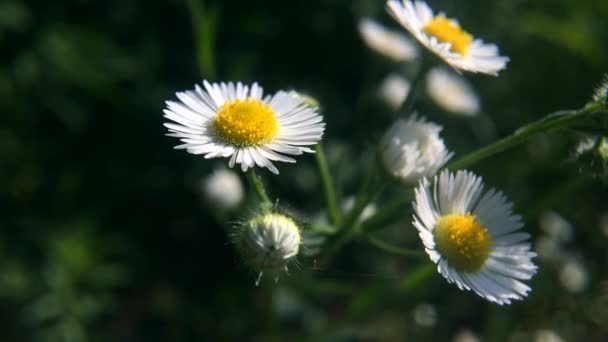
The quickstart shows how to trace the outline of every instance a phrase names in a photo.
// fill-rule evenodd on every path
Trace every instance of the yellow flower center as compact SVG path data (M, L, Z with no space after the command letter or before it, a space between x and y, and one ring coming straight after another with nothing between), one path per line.
M278 129L278 125L275 114L270 105L256 99L249 99L243 100L235 99L230 101L226 101L220 108L213 123L214 127L220 138L236 146L251 146L260 145L270 141L275 137Z
M475 216L468 214L464 215L456 214L452 214L441 217L437 222L433 231L437 249L447 260L450 266L454 267L458 271L471 272L475 272L479 271L487 259L489 254L489 247L491 243L491 238L487 229L477 222Z
M443 16L436 16L425 25L422 29L422 31L432 36L436 37L439 42L451 44L451 51L462 55L466 54L472 41L472 36L461 28L460 26Z

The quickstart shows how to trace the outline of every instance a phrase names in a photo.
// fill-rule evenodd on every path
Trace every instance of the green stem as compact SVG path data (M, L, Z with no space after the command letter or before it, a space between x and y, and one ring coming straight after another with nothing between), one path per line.
M410 89L404 102L401 111L405 117L406 116L410 115L413 109L419 90L422 80L432 65L431 60L428 56L422 56L419 67L411 83Z
M385 184L379 184L374 191L370 194L370 187L372 187L376 170L376 164L372 163L357 193L353 207L348 214L341 228L343 230L351 230L359 218L365 207L379 195Z
M315 146L315 157L320 174L326 200L326 203L331 221L334 226L338 226L341 220L340 213L338 206L336 194L332 179L322 145L320 143Z
M375 214L361 223L359 230L362 232L371 232L381 228L396 217L401 217L409 215L408 207L404 207L412 200L413 194L413 190L408 190L405 194L398 196L385 206L377 210Z
M598 113L603 109L601 104L597 103L591 103L580 109L560 111L554 112L539 120L522 127L517 130L512 134L493 143L470 153L448 164L445 168L452 169L461 169L469 166L481 160L523 143L531 137L540 133L567 128L571 124L583 118L587 117L587 115Z
M420 251L405 249L397 247L383 241L372 236L368 236L368 242L372 245L386 252L403 256L410 257L419 258L423 258L427 255L424 252Z
M257 174L255 173L254 168L249 168L246 174L249 182L251 186L254 190L257 196L261 203L259 204L264 212L268 212L272 207L272 203L269 198L267 194L263 183Z
M213 78L215 74L214 47L215 43L218 13L218 9L205 6L204 1L198 0L190 0L189 3L193 28L196 57L199 69L204 78Z
M323 259L323 263L325 264L330 261L337 252L345 245L362 232L359 225L356 222L364 208L371 202L376 199L384 187L384 184L380 184L372 194L365 192L362 193L366 194L360 198L362 199L355 201L357 202L345 224L341 227L332 243L326 250L325 256ZM362 190L367 191L369 185L363 185Z

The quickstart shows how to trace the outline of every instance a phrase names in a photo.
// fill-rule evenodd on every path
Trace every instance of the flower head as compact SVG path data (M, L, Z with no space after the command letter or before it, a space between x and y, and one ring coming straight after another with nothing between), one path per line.
M432 99L441 107L446 110L453 113L457 113L469 116L473 116L479 113L480 107L480 102L479 98L475 93L471 86L463 77L441 67L432 69L427 75L426 80L426 85L427 91Z
M231 82L216 84L203 81L204 89L197 85L194 90L176 93L180 102L166 101L167 107L164 111L166 118L174 122L164 123L171 135L178 138L184 143L175 148L184 149L193 154L203 154L206 158L229 157L229 167L240 164L243 171L255 166L265 167L277 175L279 170L273 165L272 161L295 162L295 160L285 155L299 155L305 152L315 152L308 147L320 141L324 131L324 124L316 109L305 104L303 100L283 91L262 98L264 92L256 82L250 87L239 82L235 84Z
M230 210L236 208L241 203L244 194L242 182L237 174L231 170L223 169L215 171L204 179L202 183L202 188L204 196L211 204L220 208Z
M398 110L402 105L406 98L410 90L411 85L409 81L400 75L395 73L391 73L383 80L380 86L379 93L380 98L389 106L394 110Z
M431 185L425 178L416 189L414 207L415 213L413 222L431 260L438 265L438 270L450 283L454 283L461 289L471 290L487 300L500 304L510 304L512 300L522 300L531 289L520 280L529 280L536 272L537 267L530 261L536 255L527 241L531 235L520 231L523 225L520 216L512 214L512 203L508 202L503 193L492 189L485 191L481 178L467 171L459 171L454 174L444 170L439 176L435 176Z
M386 5L390 14L425 47L455 69L492 75L497 75L499 71L505 68L510 58L498 55L498 47L493 44L486 44L480 39L476 39L469 33L462 29L456 20L448 18L442 13L435 15L432 10L425 2L405 0L400 1L394 0L389 0Z
M381 142L381 159L387 171L395 177L407 183L414 184L423 177L432 175L447 162L452 155L446 148L443 141L439 136L442 127L433 123L428 123L423 119L418 119L414 116L406 120L398 119L386 133Z
M299 253L302 240L300 229L292 219L282 214L276 213L261 214L246 222L241 226L236 236L236 243L237 247L243 256L245 261L261 272L276 272L286 270L287 264Z
M418 55L418 49L415 43L401 33L387 29L371 19L364 18L359 21L358 28L361 36L368 47L385 56L397 62L410 61L416 59Z

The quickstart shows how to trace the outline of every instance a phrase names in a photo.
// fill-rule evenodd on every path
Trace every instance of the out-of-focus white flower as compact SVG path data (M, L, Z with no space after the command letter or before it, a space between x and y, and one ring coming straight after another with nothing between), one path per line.
M567 221L563 217L557 213L553 211L547 211L542 214L539 221L539 225L542 230L551 238L557 241L558 243L562 243L570 241L572 237L572 225Z
M221 169L215 171L204 179L202 183L202 189L204 196L211 205L223 209L230 210L236 208L242 201L244 192L241 180L235 172L225 169Z
M365 220L369 218L373 215L374 215L377 209L376 205L373 203L369 203L371 204L366 205L359 217L358 222L364 221ZM354 207L355 203L355 198L354 196L350 196L346 198L345 198L342 203L342 212L347 213L351 211Z
M564 342L566 341L557 334L557 333L552 330L546 329L540 329L535 332L534 337L534 342Z
M468 116L474 116L480 112L480 102L479 98L467 80L463 77L442 67L438 67L429 71L426 78L426 89L431 98L441 107L449 112L456 113Z
M397 62L411 61L418 57L418 48L415 43L403 34L401 32L389 30L371 19L364 18L359 21L358 28L360 34L367 46L377 52Z
M287 270L287 264L299 253L302 240L299 228L292 219L282 214L276 213L266 213L257 216L243 224L235 236L235 242L238 249L242 255L245 261L251 265L260 272L260 277L263 272L268 272L273 273Z
M432 305L426 304L420 304L415 307L413 312L414 320L418 325L425 327L430 327L435 325L437 320L437 313L435 309Z
M564 263L559 273L559 278L562 285L567 291L574 293L579 293L585 290L588 284L588 273L583 263L575 258L568 258Z
M454 283L462 290L471 290L489 301L501 304L510 304L512 300L522 300L532 289L521 281L530 279L536 273L537 267L531 260L535 255L528 241L531 235L521 231L523 224L520 216L512 214L513 204L508 201L502 192L491 189L485 192L482 179L467 171L459 171L454 174L443 170L439 176L435 176L431 185L425 177L415 192L415 200L413 204L415 213L413 224L418 231L427 253L432 261L437 264L438 270L450 283Z
M320 141L325 129L325 124L316 109L305 103L303 99L284 91L263 97L263 90L257 83L253 83L250 87L241 83L210 83L205 80L203 86L195 85L195 89L176 93L179 101L166 101L165 118L171 121L164 124L169 130L169 135L180 139L183 144L176 146L175 149L185 149L190 153L204 155L206 159L213 158L229 158L228 166L232 168L236 164L240 164L243 172L256 166L266 168L276 174L280 173L272 161L295 163L295 159L285 155L300 155L306 152L314 153L310 147Z
M468 329L463 329L458 332L454 335L453 342L480 342L480 338L472 331Z
M393 110L397 110L401 107L407 96L410 90L411 85L409 81L400 75L395 73L391 73L383 80L380 86L379 91L379 95L382 100Z
M540 257L547 260L559 260L562 255L563 249L559 242L554 239L545 235L538 238L536 242L536 247L535 249Z
M504 69L509 59L508 57L500 56L496 45L484 43L481 39L476 39L470 34L462 29L456 20L448 18L442 13L435 15L430 7L424 1L390 0L387 4L387 8L392 17L397 21L425 47L454 68L466 71L483 73L496 76L500 70Z
M600 228L600 229L607 238L608 236L608 213L603 213L600 219L600 224L599 222Z
M439 136L442 127L436 124L427 122L423 119L417 119L414 115L407 120L398 119L387 132L382 139L381 144L381 159L387 171L395 177L407 183L414 184L423 177L432 175L447 162L452 155L446 148L443 141Z

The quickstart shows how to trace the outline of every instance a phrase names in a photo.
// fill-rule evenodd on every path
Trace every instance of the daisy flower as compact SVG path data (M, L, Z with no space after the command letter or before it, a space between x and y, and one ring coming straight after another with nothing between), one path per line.
M443 128L438 125L413 116L407 120L398 119L389 129L381 140L381 160L386 170L395 177L406 183L415 184L422 178L427 176L431 176L436 172L449 160L452 155L447 149L439 134Z
M190 153L204 155L206 159L220 157L229 158L230 168L239 163L243 172L255 166L264 167L276 174L280 173L272 162L277 161L295 163L294 159L285 155L299 155L305 152L314 153L310 147L320 141L326 127L316 109L305 104L302 99L291 95L287 92L281 91L263 98L263 89L254 82L250 87L241 83L211 83L203 81L204 89L196 84L194 90L175 93L179 101L166 101L167 107L164 111L165 117L172 121L164 124L169 130L171 136L179 138L183 143L176 149L185 149Z
M388 0L387 9L392 16L424 46L438 56L455 69L479 73L483 73L496 76L500 70L504 69L510 58L498 55L498 47L493 44L486 44L480 39L476 39L470 34L461 28L456 20L448 18L442 13L435 15L430 7L424 1L416 1L404 0L400 2L396 0Z
M426 81L426 85L427 91L431 98L441 107L449 112L456 113L468 116L474 116L480 112L480 100L469 83L461 76L444 68L434 68L427 74Z
M364 18L359 21L358 28L360 34L363 40L368 47L373 50L397 62L411 61L418 57L418 49L415 43L400 32L393 31L386 28L371 19Z
M528 242L530 235L520 231L523 226L520 216L512 214L513 205L507 200L502 192L491 189L485 192L482 179L467 171L459 171L454 174L444 170L439 176L435 176L431 186L425 177L415 192L415 200L413 204L415 212L413 224L417 229L426 251L432 261L438 265L438 270L450 283L454 283L461 289L471 290L487 300L500 304L510 304L512 300L522 300L531 289L521 280L529 280L536 272L537 268L531 259L536 256Z

